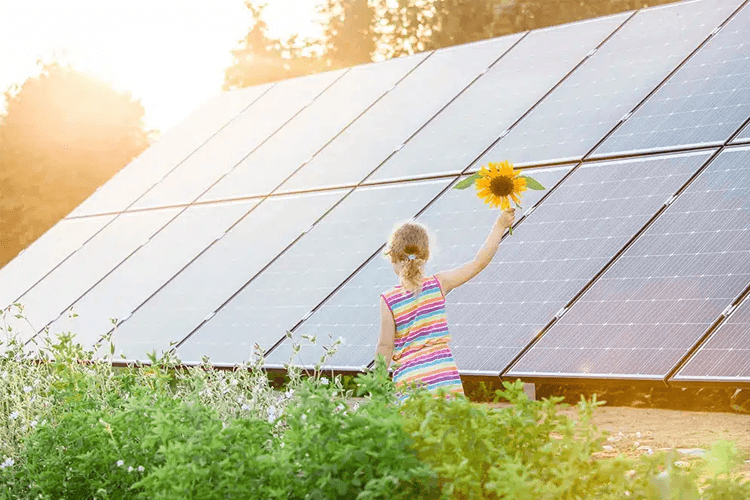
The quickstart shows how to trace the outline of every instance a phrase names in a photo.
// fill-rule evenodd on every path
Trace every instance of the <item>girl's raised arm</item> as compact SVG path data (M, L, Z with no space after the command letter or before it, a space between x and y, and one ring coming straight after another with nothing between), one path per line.
M485 268L490 262L496 253L505 230L512 226L515 218L515 209L510 208L503 211L497 219L492 228L490 233L481 249L477 253L474 259L458 267L451 270L438 273L436 277L439 281L444 294L463 284L475 276Z

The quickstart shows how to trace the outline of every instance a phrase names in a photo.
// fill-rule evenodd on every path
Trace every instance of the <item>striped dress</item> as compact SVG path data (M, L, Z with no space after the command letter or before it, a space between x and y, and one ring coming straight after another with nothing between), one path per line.
M448 344L451 338L448 328L445 307L445 298L438 280L434 275L424 279L421 292L416 294L406 290L400 285L385 292L382 296L394 317L396 328L393 357L393 379L399 392L398 395L402 402L407 399L406 387L414 383L424 387L433 392L441 388L451 394L463 394L463 388L453 356Z

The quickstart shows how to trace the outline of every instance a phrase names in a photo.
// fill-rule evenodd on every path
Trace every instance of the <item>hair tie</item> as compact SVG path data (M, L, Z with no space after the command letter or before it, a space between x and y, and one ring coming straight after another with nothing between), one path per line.
M407 257L408 260L414 260L416 259L416 255L414 254L409 254Z

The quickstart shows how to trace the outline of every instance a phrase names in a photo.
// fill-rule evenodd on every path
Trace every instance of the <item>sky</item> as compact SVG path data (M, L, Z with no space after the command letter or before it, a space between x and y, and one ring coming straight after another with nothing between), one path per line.
M172 127L202 103L221 92L224 71L231 63L231 51L247 33L252 22L243 0L0 0L0 92L15 83L19 85L39 72L35 60L49 61L53 55L109 82L118 90L129 91L145 106L145 126L165 131ZM311 36L315 35L315 8L320 0L267 0L266 18L271 36L284 36L295 33Z

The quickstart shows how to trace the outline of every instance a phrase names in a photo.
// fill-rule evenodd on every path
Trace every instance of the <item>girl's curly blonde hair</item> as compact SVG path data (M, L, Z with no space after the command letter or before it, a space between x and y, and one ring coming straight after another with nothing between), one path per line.
M407 221L396 226L390 237L384 253L394 263L404 263L399 276L400 282L405 289L415 293L421 290L423 278L423 266L429 258L430 252L429 236L425 226L414 221Z

